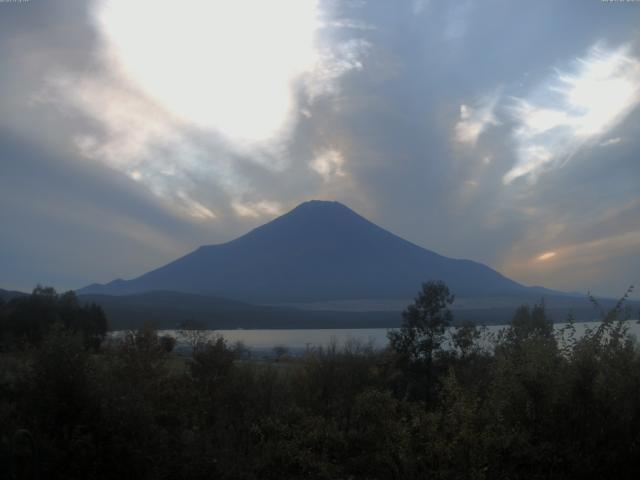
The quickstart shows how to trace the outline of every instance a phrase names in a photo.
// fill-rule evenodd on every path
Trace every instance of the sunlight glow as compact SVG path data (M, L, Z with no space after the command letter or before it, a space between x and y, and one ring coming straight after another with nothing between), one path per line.
M576 61L577 68L571 74L559 73L526 99L518 99L514 112L517 125L514 135L518 157L517 164L503 176L503 183L508 184L520 177L529 175L534 181L537 174L545 168L566 162L585 147L614 144L616 140L602 144L602 138L623 121L640 103L640 60L631 56L629 47L622 47L612 51L596 45L587 57Z
M301 74L312 69L317 60L314 37L319 26L317 0L280 0L269 2L250 0L216 1L194 0L171 1L165 0L102 0L95 12L96 22L103 37L106 52L139 88L182 120L200 127L214 129L233 140L250 142L269 139L285 127L294 106L294 90L291 85Z
M540 255L536 258L539 261L545 261L550 259L556 256L557 254L556 252L550 251L548 252L546 252Z
M314 0L184 0L179 2L164 0L91 0L91 16L97 37L96 68L76 71L62 67L52 72L39 96L82 115L95 127L76 131L71 139L82 158L99 161L122 173L163 200L169 210L178 215L206 221L217 217L212 208L212 185L231 199L254 197L247 177L252 174L242 167L246 161L280 173L295 161L289 149L298 125L303 118L311 118L314 105L321 99L340 94L342 76L364 69L363 60L370 48L369 42L355 36L335 33L336 27L332 21L338 6ZM270 215L279 210L268 202L236 203L231 209L240 217ZM343 176L339 157L322 168L325 176ZM338 25L343 31L349 22Z
M559 77L566 85L565 95L571 108L578 112L575 118L576 134L587 136L600 134L608 128L632 106L638 102L640 71L640 65L637 60L629 57L625 48L608 54L596 48L592 54L591 58L581 61L583 67L580 74L573 76L569 75Z

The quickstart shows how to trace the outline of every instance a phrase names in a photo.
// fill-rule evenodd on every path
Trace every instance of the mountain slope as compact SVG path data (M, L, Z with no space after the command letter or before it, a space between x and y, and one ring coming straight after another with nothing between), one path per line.
M415 245L379 227L337 202L311 201L300 205L288 213L228 243L201 247L186 256L132 280L117 280L105 285L94 284L78 291L82 294L124 295L157 290L165 290L211 295L258 303L304 302L364 298L412 298L422 282L431 279L445 281L456 294L461 296L482 295L517 294L538 291L523 286L482 264L468 260L451 259Z

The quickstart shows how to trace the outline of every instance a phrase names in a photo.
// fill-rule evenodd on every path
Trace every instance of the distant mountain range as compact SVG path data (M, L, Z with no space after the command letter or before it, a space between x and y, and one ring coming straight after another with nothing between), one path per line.
M527 287L511 280L485 265L473 261L448 258L413 244L379 227L338 202L310 201L230 242L217 245L202 246L193 252L168 264L131 280L116 280L104 285L94 284L78 290L78 294L128 295L161 290L214 296L254 303L292 303L358 299L411 299L425 280L443 280L456 295L468 297L561 294L536 287Z
M409 302L397 302L397 308L371 309L365 305L358 309L346 310L325 304L323 308L296 308L289 306L273 306L257 305L209 296L177 292L154 291L138 294L113 296L107 295L80 295L80 300L84 302L92 301L102 306L106 313L112 329L123 329L136 328L148 321L159 328L175 328L185 321L192 320L210 329L245 329L284 328L294 329L315 328L391 328L400 326L402 319L400 313ZM509 323L518 304L539 302L540 297L488 297L484 303L476 299L461 299L453 305L454 322L468 321L487 325ZM584 298L545 296L549 317L563 322L570 310L577 320L594 320L597 316L592 305ZM611 300L602 300L603 308L612 308L615 302ZM638 310L640 302L632 302Z
M154 291L137 294L123 295L110 295L90 294L78 295L82 303L94 302L101 305L108 317L110 328L116 330L137 328L148 322L161 329L176 329L185 321L201 325L210 329L219 329L340 328L389 328L398 327L402 320L400 313L409 301L352 302L347 306L342 302L321 302L317 304L305 304L298 307L254 305L212 296L166 291ZM540 297L515 295L503 297L458 298L453 306L454 322L470 321L487 325L509 323L518 304L539 302ZM585 297L569 297L545 296L548 314L557 321L563 321L571 311L577 321L592 320L597 317L593 308ZM25 297L26 293L0 289L0 298L7 302L16 297ZM606 309L612 308L616 301L604 298L600 304ZM637 312L640 302L628 302Z

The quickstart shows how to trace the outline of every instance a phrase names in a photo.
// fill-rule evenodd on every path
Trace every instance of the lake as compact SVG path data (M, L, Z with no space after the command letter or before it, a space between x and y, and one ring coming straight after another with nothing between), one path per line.
M375 348L383 348L388 344L387 335L388 329L373 328L369 329L246 329L205 331L205 335L211 338L221 334L226 340L230 346L237 342L242 342L251 352L260 356L272 356L274 347L284 347L290 354L300 354L311 348L318 347L325 347L334 342L339 346L344 345L346 341L354 340L362 342L371 342ZM189 353L189 341L176 330L159 330L158 335L168 335L174 337L178 340L176 351L180 353ZM599 322L575 323L576 335L581 336L587 328L596 328ZM635 320L628 320L629 332L637 338L640 336L640 324ZM485 327L488 334L496 334L506 326L500 325ZM565 327L567 323L558 323L553 326L558 332ZM112 335L117 338L123 332L113 332Z

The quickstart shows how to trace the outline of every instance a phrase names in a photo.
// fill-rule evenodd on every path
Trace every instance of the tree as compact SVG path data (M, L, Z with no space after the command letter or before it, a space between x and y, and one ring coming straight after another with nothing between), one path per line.
M192 355L195 355L196 351L209 340L209 332L204 324L192 318L181 321L178 327L179 338L184 339L191 348Z
M167 353L171 353L174 349L177 343L177 342L176 338L169 335L163 335L158 338L159 343L161 348Z
M223 337L219 336L213 341L209 341L199 344L193 353L189 366L192 377L210 391L214 389L228 374L233 366L235 355L233 351L229 349L226 342Z
M446 284L440 281L431 281L425 283L412 304L405 309L402 314L404 321L400 329L396 331L390 331L388 335L392 349L404 356L412 363L421 362L430 364L436 351L440 349L443 342L446 330L451 325L452 315L448 307L454 300L454 296L450 292Z
M5 306L6 304L3 298L0 296L0 352L4 347L6 341L7 331L7 314Z
M522 341L531 337L553 338L553 322L548 316L546 312L544 301L539 304L535 304L532 309L527 305L522 305L517 309L511 322L509 333L513 338L513 340Z
M453 345L459 352L461 358L466 358L475 351L479 349L478 343L477 343L481 336L482 331L472 322L468 321L454 328L456 329L452 336L452 341Z
M272 350L275 357L277 361L289 354L289 350L286 346L282 345L275 345Z
M107 319L101 307L93 303L81 305L75 293L71 291L62 294L58 294L55 289L38 285L33 291L31 295L13 298L7 305L2 323L2 330L11 337L19 341L25 340L32 345L39 344L55 324L60 324L64 329L81 335L87 348L97 349L105 338L108 328Z
M419 382L427 391L427 398L433 390L433 373L434 356L440 351L445 338L445 334L452 321L452 316L449 306L454 302L454 297L444 282L438 281L431 281L424 283L413 304L407 307L402 314L404 320L400 329L388 333L391 348L398 356L399 367L414 378L409 384Z

